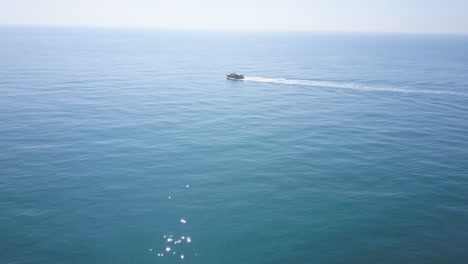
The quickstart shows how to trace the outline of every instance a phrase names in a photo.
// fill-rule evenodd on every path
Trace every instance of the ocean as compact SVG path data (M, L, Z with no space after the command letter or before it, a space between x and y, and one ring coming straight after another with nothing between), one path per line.
M0 35L0 263L468 263L468 36L454 35L295 32L207 32L140 29L1 26ZM225 74L235 71L246 75L243 81L227 81Z

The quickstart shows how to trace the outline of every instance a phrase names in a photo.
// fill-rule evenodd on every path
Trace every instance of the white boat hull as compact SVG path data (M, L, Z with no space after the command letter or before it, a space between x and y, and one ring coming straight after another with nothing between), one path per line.
M243 80L243 78L236 78L227 76L227 79L230 80Z

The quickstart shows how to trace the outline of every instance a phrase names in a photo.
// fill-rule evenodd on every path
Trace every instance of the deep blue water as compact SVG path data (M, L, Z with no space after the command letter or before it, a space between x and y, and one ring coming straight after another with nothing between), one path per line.
M322 33L232 33L76 28L0 27L0 263L468 263L468 51L468 36ZM245 73L245 81L227 81L224 75L232 71Z

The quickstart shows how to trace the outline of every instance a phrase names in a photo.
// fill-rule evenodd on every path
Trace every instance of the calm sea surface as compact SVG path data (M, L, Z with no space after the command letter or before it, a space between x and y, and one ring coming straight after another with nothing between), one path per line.
M70 28L0 27L0 263L468 263L468 36L318 33L232 33ZM227 81L225 74L234 71L246 74L245 81Z

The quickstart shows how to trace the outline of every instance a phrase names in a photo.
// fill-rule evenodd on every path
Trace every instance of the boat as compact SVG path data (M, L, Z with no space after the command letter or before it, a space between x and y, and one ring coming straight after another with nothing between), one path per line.
M243 74L229 73L231 74L227 74L227 79L232 80L240 80L244 79L244 75Z

